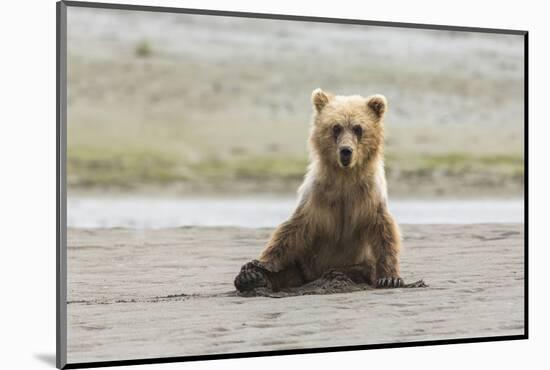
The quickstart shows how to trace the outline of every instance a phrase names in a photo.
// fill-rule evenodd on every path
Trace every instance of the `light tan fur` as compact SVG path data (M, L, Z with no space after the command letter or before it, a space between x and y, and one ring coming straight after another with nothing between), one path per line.
M334 96L316 88L311 95L314 111L309 137L310 163L305 179L299 190L299 204L290 218L276 229L258 259L258 266L268 274L269 285L275 289L299 285L315 280L330 270L339 270L362 282L376 285L399 286L399 254L401 238L398 227L388 210L386 182L383 163L384 125L383 120L387 107L386 99L378 94L366 98L359 96ZM342 149L352 151L351 157L343 158ZM235 284L240 291L244 284L238 284L239 275Z

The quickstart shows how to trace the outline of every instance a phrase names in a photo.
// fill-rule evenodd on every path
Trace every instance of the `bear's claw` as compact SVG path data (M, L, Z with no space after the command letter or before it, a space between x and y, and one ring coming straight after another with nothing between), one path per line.
M257 260L252 260L254 261L249 262L242 266L240 273L235 277L234 284L237 290L241 292L254 290L256 288L261 288L263 287L271 289L271 282L268 276L268 272L263 266L261 262Z
M405 285L403 279L399 277L385 277L377 280L376 285L377 288L395 288L404 287Z

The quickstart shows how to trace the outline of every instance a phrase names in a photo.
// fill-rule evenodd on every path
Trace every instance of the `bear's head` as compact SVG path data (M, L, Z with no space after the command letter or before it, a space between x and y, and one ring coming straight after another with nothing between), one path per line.
M348 171L356 168L360 168L372 161L377 159L382 152L384 136L383 131L383 118L387 108L387 102L385 97L381 95L373 95L366 98L358 95L348 96L335 96L316 88L312 94L312 101L314 108L314 114L310 136L310 145L313 152L324 164Z

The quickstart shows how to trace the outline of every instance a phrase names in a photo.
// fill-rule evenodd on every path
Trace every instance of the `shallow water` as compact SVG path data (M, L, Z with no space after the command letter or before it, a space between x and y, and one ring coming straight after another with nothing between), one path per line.
M161 228L191 226L232 226L256 228L276 226L288 218L296 204L296 199L287 197L203 198L112 197L72 196L68 198L67 214L69 227L91 228L114 227L143 228ZM453 224L476 223L524 223L524 209L523 200L498 200L394 200L390 202L390 209L399 223L404 224Z

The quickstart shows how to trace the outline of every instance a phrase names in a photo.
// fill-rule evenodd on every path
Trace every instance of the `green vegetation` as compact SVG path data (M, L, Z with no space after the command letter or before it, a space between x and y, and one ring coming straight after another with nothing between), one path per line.
M307 160L302 158L282 157L255 157L253 158L241 158L237 160L233 160L226 163L220 162L216 163L218 174L225 178L230 177L238 179L255 180L267 180L272 179L291 180L295 180L303 178L307 165ZM205 168L212 167L211 163L207 162L195 167L198 169L204 166Z
M136 56L144 58L147 57L151 56L152 52L152 48L150 44L147 40L143 40L138 43L135 49L135 52Z
M419 154L407 156L402 155L398 156L387 155L386 160L388 172L398 170L413 175L423 175L442 174L448 176L456 176L472 174L472 173L489 175L494 174L501 175L512 178L522 178L524 173L524 164L523 156L518 154L481 154L475 155L468 153L455 153L435 154Z
M68 157L69 186L86 188L95 187L110 187L131 188L142 185L161 185L210 181L220 181L224 182L241 181L261 182L271 180L298 180L303 177L307 164L306 159L261 157L251 158L233 158L227 161L215 158L192 163L154 151L118 152L87 150L71 151Z
M162 154L149 151L123 152L104 150L78 150L69 151L67 164L69 185L85 187L104 186L110 186L126 188L141 184L153 184L160 185L178 181L183 181L187 180L184 174L178 172L176 163L174 159Z
M152 150L130 150L126 147L125 152L114 150L84 149L80 148L69 151L68 162L69 186L77 188L111 187L123 189L136 188L143 185L158 186L181 184L202 185L207 186L223 184L228 192L232 192L231 184L248 183L254 184L259 189L269 190L272 183L283 183L288 185L283 190L294 191L297 185L303 178L307 165L307 156L254 155L246 154L221 158L210 155L198 161L190 161L177 152L172 153ZM415 179L427 180L443 178L448 179L459 179L463 182L470 178L477 179L484 178L523 184L524 169L522 155L474 155L466 153L449 153L445 154L388 155L386 159L386 169L390 181L407 183Z

